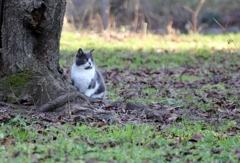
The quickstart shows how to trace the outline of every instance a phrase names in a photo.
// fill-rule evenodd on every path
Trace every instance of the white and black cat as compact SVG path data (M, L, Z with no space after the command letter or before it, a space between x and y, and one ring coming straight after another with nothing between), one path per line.
M73 85L78 88L79 91L90 97L103 99L106 93L106 89L104 79L99 71L95 66L94 60L92 55L93 49L89 52L85 52L80 48L77 53L76 56L75 60L71 68L71 79L72 85Z

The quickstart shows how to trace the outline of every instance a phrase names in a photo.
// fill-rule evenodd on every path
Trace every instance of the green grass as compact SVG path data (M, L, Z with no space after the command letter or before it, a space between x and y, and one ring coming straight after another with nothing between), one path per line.
M16 119L8 123L2 124L0 132L0 139L3 143L0 147L1 152L0 159L3 162L33 162L37 160L41 162L85 162L86 160L93 159L102 162L114 161L119 162L185 162L189 161L214 162L236 162L238 159L234 153L234 149L239 149L240 140L238 135L232 136L228 136L228 129L236 125L230 122L222 126L216 125L211 125L201 122L193 123L185 121L176 123L169 128L165 125L155 126L138 125L128 124L124 126L106 126L103 128L99 128L88 125L74 125L68 124L55 127L50 126L43 129L34 128L39 122L32 122L32 127L24 124L22 119ZM195 134L203 136L196 142L192 142L191 137Z
M93 34L63 32L61 39L61 54L60 65L66 67L70 67L74 59L75 54L79 47L85 50L95 49L94 55L97 66L103 71L110 70L120 74L120 81L107 81L108 99L113 100L124 100L123 92L136 92L137 96L128 100L142 102L150 104L158 103L170 107L182 107L186 110L199 110L213 114L220 115L219 108L224 111L224 105L216 108L215 104L226 102L230 103L239 104L238 91L233 84L228 84L228 81L217 79L224 76L235 78L239 75L237 69L240 65L235 46L227 43L228 35L207 36L195 35L191 36L185 35L176 37L149 35L145 37L138 36L121 39L108 38L105 33L101 35ZM97 127L93 124L53 124L37 120L31 121L17 117L9 122L0 124L0 162L84 162L89 161L112 162L238 162L240 149L239 120L233 119L220 120L209 123L201 119L192 120L185 116L170 124L149 125L143 124L132 124ZM145 86L133 89L131 85L143 79L137 75L133 75L132 70L139 72L143 70L148 75ZM240 47L240 34L230 35L238 47ZM202 139L195 141L190 140L194 134L202 135ZM150 82L158 78L162 82L153 87ZM209 80L206 84L200 84L204 79ZM197 82L196 87L187 87ZM215 97L216 93L222 98ZM152 72L158 75L152 76Z
M63 32L61 42L61 55L63 60L60 60L61 65L70 66L70 63L65 64L64 62L69 55L70 54L74 55L80 47L85 50L95 49L94 53L96 61L99 67L103 67L107 69L114 68L119 68L123 69L127 64L131 68L135 68L139 66L154 68L156 68L156 63L158 66L177 67L180 65L184 65L190 59L190 64L193 64L198 61L194 58L190 58L193 56L200 56L206 58L216 54L220 58L225 56L220 52L226 50L229 51L236 51L236 47L232 44L228 44L227 41L229 39L227 35L206 36L196 35L190 37L186 35L179 36L178 39L173 39L170 37L164 37L152 35L143 38L140 36L133 38L127 38L121 41L113 39L107 40L104 36L100 37L97 35L93 35L89 36L86 34L77 33ZM239 46L240 39L239 39L238 35L230 35L234 41L237 46ZM71 56L71 60L75 59Z

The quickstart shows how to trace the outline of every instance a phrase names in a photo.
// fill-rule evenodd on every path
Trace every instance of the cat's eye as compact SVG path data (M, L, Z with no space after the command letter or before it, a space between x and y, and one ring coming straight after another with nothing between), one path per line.
M84 62L87 62L89 60L86 58L84 58Z

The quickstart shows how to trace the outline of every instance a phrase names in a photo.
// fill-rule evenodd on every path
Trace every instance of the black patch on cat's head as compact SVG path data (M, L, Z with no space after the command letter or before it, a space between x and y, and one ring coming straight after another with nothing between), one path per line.
M89 59L89 57L94 65L94 60L92 54L92 53L94 50L93 48L92 50L88 52L84 52L80 47L76 55L76 59L75 61L77 66L80 66L85 64Z
M83 54L84 56L84 53L80 47L76 55L76 57L80 58Z

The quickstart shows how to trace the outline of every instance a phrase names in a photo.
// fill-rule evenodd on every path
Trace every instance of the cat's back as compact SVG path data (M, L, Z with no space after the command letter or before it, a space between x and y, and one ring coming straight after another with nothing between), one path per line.
M91 97L95 98L99 98L101 99L105 98L103 97L106 96L106 88L104 79L99 70L96 68L95 71L95 75L96 75L95 77L96 81L95 79L96 84L94 88L93 87L93 92L91 96Z

